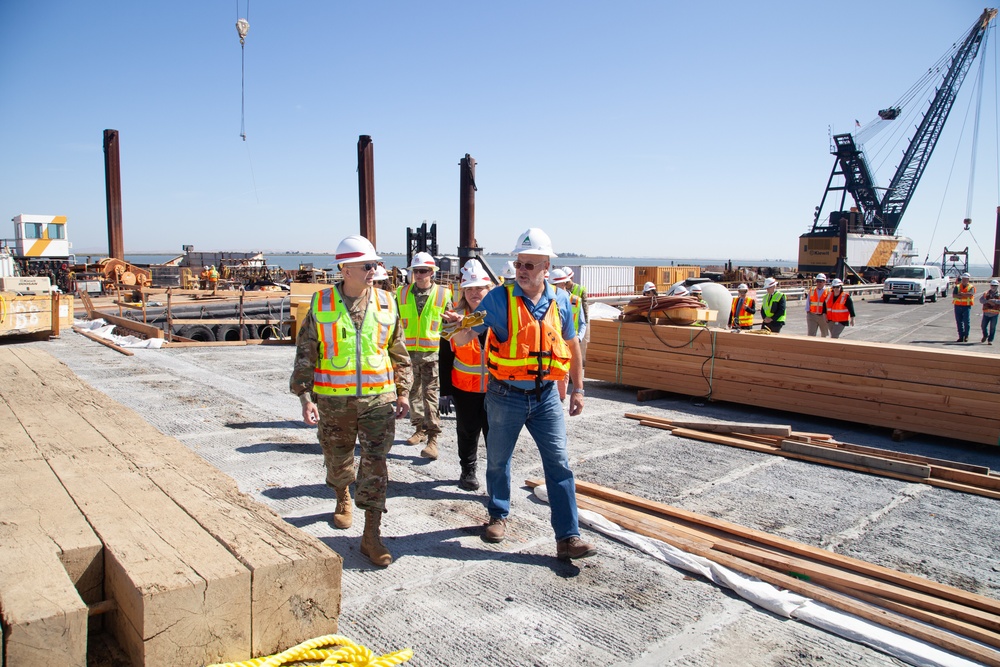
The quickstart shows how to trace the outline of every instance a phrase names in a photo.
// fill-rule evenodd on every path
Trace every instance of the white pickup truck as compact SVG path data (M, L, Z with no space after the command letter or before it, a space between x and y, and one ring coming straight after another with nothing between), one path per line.
M949 285L949 278L943 274L941 268L933 265L905 265L893 267L889 275L884 282L882 300L887 303L894 297L904 302L907 298L915 299L922 304L928 299L933 302L940 296L947 296Z

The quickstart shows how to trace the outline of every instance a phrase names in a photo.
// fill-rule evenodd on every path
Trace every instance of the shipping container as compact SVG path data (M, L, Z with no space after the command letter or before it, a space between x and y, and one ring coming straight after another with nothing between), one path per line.
M645 282L653 282L658 292L665 292L675 283L691 278L699 278L701 274L701 266L635 266L634 273L633 290L640 293Z

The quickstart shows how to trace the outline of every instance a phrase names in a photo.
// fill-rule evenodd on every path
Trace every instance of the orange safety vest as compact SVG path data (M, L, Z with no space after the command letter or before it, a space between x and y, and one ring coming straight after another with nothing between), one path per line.
M451 343L455 358L452 366L451 379L454 388L471 393L485 393L488 381L487 362L487 357L480 343L478 336L474 336L470 341L464 345L456 346L454 342Z
M827 305L827 317L828 321L833 322L844 323L849 322L850 314L846 306L846 303L849 296L847 292L842 292L839 297L833 298L831 290Z
M964 286L961 284L956 285L957 294L953 296L953 305L956 306L972 307L973 303L975 291L975 286L971 284Z
M813 287L809 294L809 313L818 314L823 313L823 305L827 299L830 292L828 289L824 289L823 295L821 298L816 287Z
M744 308L740 313L736 323L739 327L746 328L752 327L753 323L753 313L748 312L748 308L752 307L754 301L749 297L744 297ZM739 296L733 298L731 309L731 314L730 318L732 322L739 300Z
M498 342L491 333L488 339L488 370L493 377L503 381L560 380L567 377L570 366L571 354L568 344L563 338L560 314L556 299L552 298L543 320L536 320L520 298L513 295L514 284L504 286L507 291L508 303L508 341Z
M1000 314L1000 305L991 305L988 303L983 303L983 315L991 315ZM991 300L995 301L1000 300L1000 296L997 292L987 291L984 295L987 302Z

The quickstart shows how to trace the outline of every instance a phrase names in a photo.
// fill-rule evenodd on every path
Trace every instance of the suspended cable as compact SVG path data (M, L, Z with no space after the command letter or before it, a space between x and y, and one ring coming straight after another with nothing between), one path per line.
M976 161L978 149L978 141L982 104L983 83L984 79L986 58L984 56L980 61L980 67L977 79L976 106L976 112L974 120L973 139L972 145L966 213L965 217L966 223L971 222L972 204L975 182ZM984 40L988 39L989 31L984 36Z
M246 17L242 19L239 15L239 0L236 0L236 9L237 15L236 28L239 36L241 47L241 123L240 136L246 142L245 123L245 39L249 30L249 0L247 0Z

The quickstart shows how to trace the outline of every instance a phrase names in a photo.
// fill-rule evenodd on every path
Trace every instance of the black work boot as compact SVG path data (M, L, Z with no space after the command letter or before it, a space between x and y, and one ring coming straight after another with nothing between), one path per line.
M476 476L476 467L474 464L470 466L463 466L461 475L458 484L459 488L469 491L474 491L480 489L480 484Z

